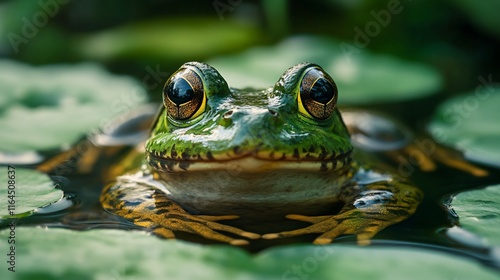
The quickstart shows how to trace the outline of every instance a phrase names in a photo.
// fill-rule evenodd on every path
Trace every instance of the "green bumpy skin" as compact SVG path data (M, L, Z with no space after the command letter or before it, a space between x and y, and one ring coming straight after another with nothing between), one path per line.
M335 104L337 99L337 89L333 80L318 65L307 63L297 64L286 71L272 88L260 90L230 88L218 72L210 66L199 62L185 63L168 81L163 92L164 104L152 126L151 136L147 141L145 154L143 167L127 166L128 171L103 189L100 201L104 208L166 238L173 238L178 230L221 242L237 245L249 244L246 239L257 239L261 235L244 230L245 220L288 218L313 223L310 227L264 234L261 238L272 239L315 233L321 234L314 242L318 244L329 243L339 235L355 234L361 244L366 244L370 238L385 227L403 220L413 214L422 198L421 191L393 174L364 168L354 159L348 131ZM239 217L243 225L239 228L216 222ZM342 206L339 212L331 213L334 204Z
M231 89L217 71L208 65L197 63L187 63L182 67L191 68L202 77L207 100L207 110L195 120L177 121L169 117L164 110L160 115L146 146L149 156L171 160L170 165L191 160L226 160L251 154L266 159L295 160L312 160L327 161L348 153L352 150L347 130L337 109L327 120L315 120L300 114L297 103L300 81L306 69L319 66L312 64L300 64L287 70L273 88L265 90L243 90Z

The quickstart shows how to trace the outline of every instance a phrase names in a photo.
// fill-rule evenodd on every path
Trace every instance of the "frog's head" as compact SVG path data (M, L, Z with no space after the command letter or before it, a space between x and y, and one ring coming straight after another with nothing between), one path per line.
M336 107L338 92L334 81L320 66L309 63L302 63L288 69L273 87L263 90L244 89L240 90L229 88L226 82L216 70L207 64L191 62L185 64L167 80L163 93L163 108L159 114L151 136L146 145L148 164L161 171L172 172L200 171L229 169L252 173L286 169L290 170L331 172L340 169L349 163L352 148L347 130Z
M146 144L147 160L175 200L189 209L206 213L223 214L229 208L241 215L257 206L267 213L280 213L292 205L297 213L313 213L331 205L336 199L336 193L349 179L350 162L352 148L347 130L336 107L337 88L331 77L318 65L307 63L299 64L287 70L273 87L262 90L244 89L240 90L229 88L226 82L215 69L203 63L193 62L185 64L167 80L163 93L163 106L154 125L151 137Z

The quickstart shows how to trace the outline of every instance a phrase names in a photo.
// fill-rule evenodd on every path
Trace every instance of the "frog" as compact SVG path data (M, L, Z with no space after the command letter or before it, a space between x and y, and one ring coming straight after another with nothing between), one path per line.
M350 136L337 104L339 93L335 80L316 63L301 63L287 69L272 87L264 89L237 89L230 86L216 69L202 62L187 62L168 78L162 92L162 104L152 123L148 139L127 156L126 169L102 189L99 201L105 210L163 238L172 239L182 232L199 236L206 239L238 246L245 245L256 239L272 240L315 234L313 244L327 244L344 235L354 235L359 244L367 244L379 232L410 217L416 210L423 197L422 191L403 176L357 158ZM265 221L274 225L284 218L308 224L297 228L258 233L245 229L246 221ZM227 223L233 220L241 220L237 227Z

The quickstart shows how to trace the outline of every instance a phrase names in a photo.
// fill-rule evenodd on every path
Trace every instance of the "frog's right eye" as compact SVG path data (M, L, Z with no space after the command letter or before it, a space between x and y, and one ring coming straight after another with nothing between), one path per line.
M183 68L172 75L166 82L163 92L163 102L169 116L176 120L189 120L198 117L201 113L205 111L206 103L206 99L203 82L201 78L194 70L187 68Z
M334 81L328 74L318 67L313 67L305 72L300 85L300 92L298 98L298 106L299 112L308 117L314 119L323 120L329 118L333 114L337 101L338 91Z

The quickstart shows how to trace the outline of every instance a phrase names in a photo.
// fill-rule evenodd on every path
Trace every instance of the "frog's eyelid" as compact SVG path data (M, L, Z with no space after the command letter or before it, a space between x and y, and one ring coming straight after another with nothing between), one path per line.
M205 94L208 98L213 95L221 96L225 96L230 94L230 88L227 82L221 74L213 67L205 63L195 61L191 62L184 63L182 67L191 69L200 76L202 81L205 92Z

